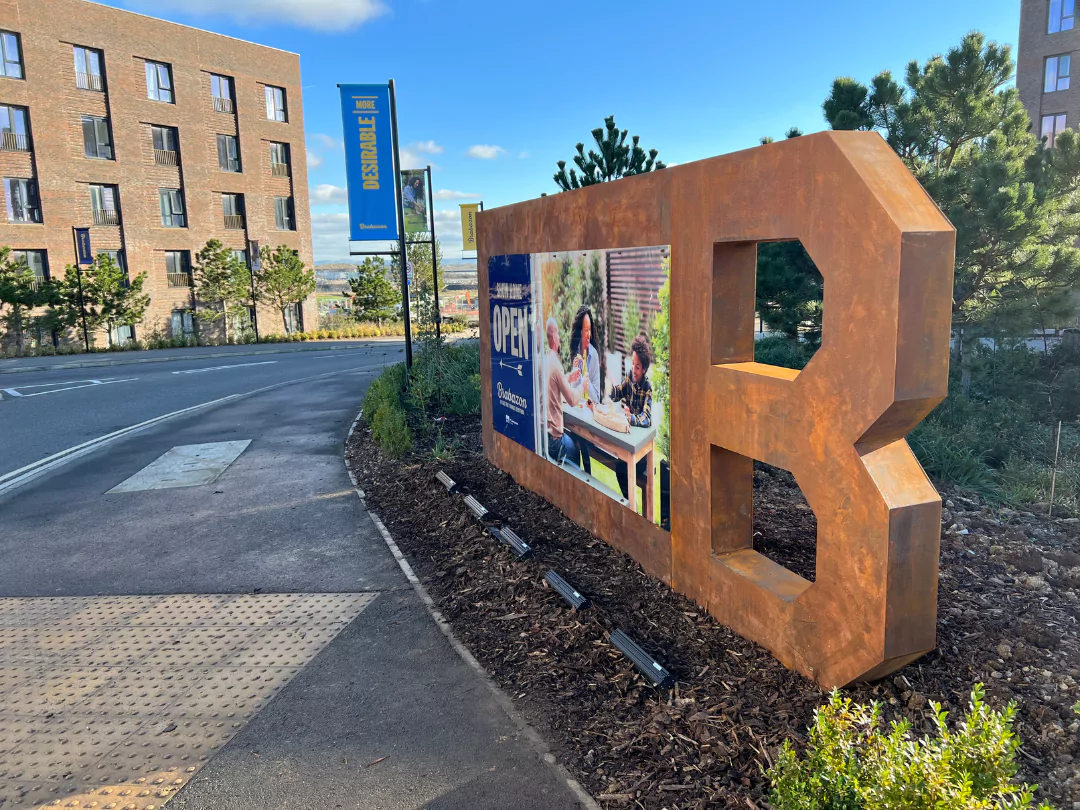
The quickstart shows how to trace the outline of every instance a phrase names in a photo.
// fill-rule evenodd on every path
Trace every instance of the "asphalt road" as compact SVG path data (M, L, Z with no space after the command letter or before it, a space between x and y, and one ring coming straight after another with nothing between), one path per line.
M261 348L260 353L236 354L235 350L246 347L223 347L199 359L158 362L132 362L148 352L86 357L95 367L0 375L0 476L77 444L164 414L274 384L337 371L375 367L388 362L399 362L403 355L403 343L396 341L363 344L320 351ZM178 354L187 355L189 350L172 350ZM319 386L319 381L303 384Z
M454 652L409 584L351 486L342 458L344 440L368 385L383 364L400 360L400 344L377 344L352 351L278 353L255 357L210 356L196 360L0 375L0 471L10 470L113 430L193 405L270 386L274 388L169 419L105 445L0 495L0 597L239 593L374 593L377 598L264 708L168 803L179 810L293 810L419 808L566 810L580 802L478 675ZM178 445L250 440L250 444L216 481L207 485L113 493L112 489Z

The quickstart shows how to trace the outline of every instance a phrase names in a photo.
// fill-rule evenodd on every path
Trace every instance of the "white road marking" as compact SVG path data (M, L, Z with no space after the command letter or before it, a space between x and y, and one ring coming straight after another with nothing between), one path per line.
M139 378L128 378L124 379L85 380L62 383L35 384L2 389L4 393L12 397L20 397L24 398L57 393L65 391L104 385L134 381ZM47 387L53 385L66 385L67 387L25 394L18 390L23 389Z
M0 475L0 496L30 482L49 471L90 453L105 445L164 421L217 405L302 382L330 377L338 374L359 373L374 373L388 364L384 363L339 370L280 382L242 393L234 394L162 415L110 433L66 449L7 473Z
M225 369L272 364L279 362L277 361L263 361L257 362L211 367L179 371L173 371L172 374L192 374Z
M174 447L116 486L109 490L107 494L205 485L217 480L250 444L252 440L239 440L178 446Z

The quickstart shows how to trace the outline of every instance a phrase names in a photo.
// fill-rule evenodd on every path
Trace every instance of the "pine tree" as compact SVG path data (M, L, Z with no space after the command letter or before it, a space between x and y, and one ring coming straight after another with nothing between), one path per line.
M562 191L573 189L665 168L665 164L657 159L658 150L650 149L648 153L639 145L640 136L632 136L630 145L626 143L628 130L619 130L615 124L613 115L604 119L604 127L594 129L591 133L599 152L590 149L586 156L584 143L578 143L573 161L581 172L580 177L575 169L566 170L566 161L557 161L558 170L552 178Z
M111 256L103 253L98 255L92 264L82 268L82 296L87 326L92 330L104 327L107 331L107 340L111 346L114 329L121 326L134 326L141 322L150 303L150 295L142 293L147 274L143 273L130 280L125 272ZM71 325L77 324L80 318L77 287L77 267L68 264L60 290L60 299L66 311L60 316L60 320Z
M260 300L268 301L281 313L284 329L288 332L288 322L286 313L291 306L301 302L315 292L316 284L314 271L304 265L297 252L285 245L280 245L273 249L265 245L260 251L262 269L254 274L254 281L257 295Z
M357 267L358 276L349 280L354 316L358 319L372 320L380 323L394 318L401 303L401 296L398 288L388 280L386 262L380 257L367 257L362 264Z
M25 349L25 331L29 325L28 320L31 312L37 308L55 303L57 296L55 285L48 281L39 281L24 259L12 259L10 247L2 246L0 250L0 316L9 332L13 334L15 341L16 355L23 356Z
M411 312L422 328L434 328L436 314L435 301L434 267L432 260L432 244L429 240L409 243L407 247L408 262L412 265L412 283L409 289L410 307L416 307ZM401 279L399 258L395 255L391 261L391 278ZM441 268L443 264L443 254L440 241L435 238L435 263ZM444 282L440 276L439 291L443 290Z
M199 300L213 308L198 310L199 320L210 322L220 319L223 323L224 335L227 343L229 336L229 319L246 313L246 303L250 296L250 271L240 262L233 250L224 247L218 239L210 239L197 254L194 265L194 277Z

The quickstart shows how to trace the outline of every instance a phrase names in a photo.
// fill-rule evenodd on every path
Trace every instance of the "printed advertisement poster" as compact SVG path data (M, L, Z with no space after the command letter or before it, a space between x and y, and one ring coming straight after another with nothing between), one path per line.
M597 489L665 529L670 529L669 379L668 279L670 275L670 249L665 246L623 249L601 249L494 257L489 262L493 289L492 350L493 398L497 399L503 355L497 354L498 333L520 329L520 321L508 323L501 312L497 331L494 310L495 269L515 262L530 279L533 317L530 352L535 396L533 446L511 436L578 479L582 485ZM495 428L508 435L498 424L501 412L495 404Z
M402 180L402 202L404 217L405 234L412 234L425 233L429 231L427 202L426 176L426 170L403 170L401 174Z
M491 363L493 429L531 450L536 450L536 430L537 418L534 365L535 352L531 342L533 333L531 257L527 254L492 257L489 263L490 319L492 344Z
M350 241L398 239L395 186L394 181L388 85L340 85L349 209Z

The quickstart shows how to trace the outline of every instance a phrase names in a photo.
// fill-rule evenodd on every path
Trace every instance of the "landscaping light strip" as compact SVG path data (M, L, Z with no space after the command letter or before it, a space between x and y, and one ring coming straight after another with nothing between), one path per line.
M513 548L519 560L526 559L533 555L533 549L526 543L514 532L508 528L493 528L491 530L494 535L505 543Z
M482 520L489 514L487 509L482 505L472 496L472 495L468 495L463 499L469 509L477 518Z
M457 492L459 488L457 483L452 479L443 471L436 472L436 479L445 486L448 492L452 494Z
M662 666L650 656L621 630L616 630L609 634L609 641L632 662L641 674L659 688L668 689L672 688L675 682L673 676Z
M589 599L583 595L558 574L553 571L549 571L545 576L545 581L576 610L582 610L587 609L590 605Z

